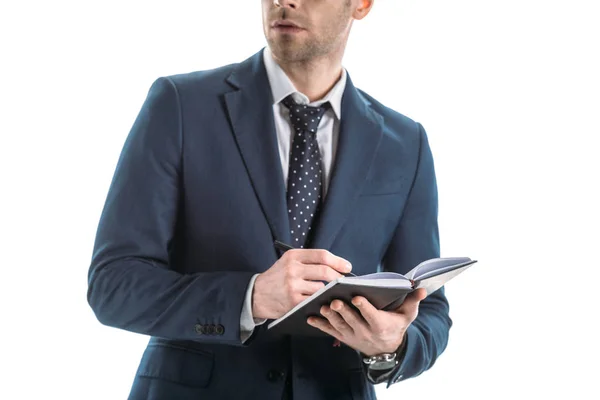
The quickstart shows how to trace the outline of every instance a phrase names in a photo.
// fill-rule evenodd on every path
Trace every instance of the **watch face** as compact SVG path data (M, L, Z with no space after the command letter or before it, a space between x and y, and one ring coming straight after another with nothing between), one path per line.
M370 366L370 369L379 371L382 370L388 370L394 368L396 364L396 363L395 359L391 361L382 361L376 362Z

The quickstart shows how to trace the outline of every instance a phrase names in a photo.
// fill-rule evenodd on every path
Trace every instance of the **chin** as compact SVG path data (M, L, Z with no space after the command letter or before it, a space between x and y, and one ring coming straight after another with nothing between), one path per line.
M296 42L279 38L278 40L268 41L269 47L276 58L285 61L299 61L305 59L305 46Z

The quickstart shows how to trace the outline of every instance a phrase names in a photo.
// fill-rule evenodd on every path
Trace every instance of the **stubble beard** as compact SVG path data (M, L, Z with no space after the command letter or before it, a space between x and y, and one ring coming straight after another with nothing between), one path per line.
M282 61L289 63L303 62L313 60L328 54L330 45L314 40L299 40L296 38L285 35L279 36L281 37L268 39L268 44L274 55Z
M321 35L301 39L292 34L287 35L267 36L267 42L271 50L276 57L282 61L288 63L308 62L320 58L325 57L335 51L342 44L345 25L349 17L350 9L350 0L345 5L345 7L338 16ZM285 10L281 18L285 20ZM309 34L314 34L309 31ZM304 36L304 33L299 34Z

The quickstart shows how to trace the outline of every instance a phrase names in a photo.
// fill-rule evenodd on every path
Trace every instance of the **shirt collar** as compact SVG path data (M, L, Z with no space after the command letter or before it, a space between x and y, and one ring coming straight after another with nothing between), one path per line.
M308 97L296 89L291 81L274 59L268 45L263 52L263 57L265 66L273 97L273 104L278 104L291 93L295 101L300 104L315 106L319 106L328 101L338 120L341 118L341 104L342 98L345 88L347 71L342 66L342 72L341 77L330 91L321 99L310 103Z

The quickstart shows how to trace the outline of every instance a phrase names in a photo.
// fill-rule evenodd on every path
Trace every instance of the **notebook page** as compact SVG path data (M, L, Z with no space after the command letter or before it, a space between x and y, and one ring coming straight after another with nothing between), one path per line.
M380 272L376 273L373 273L359 276L355 277L350 277L347 279L400 279L404 280L408 279L404 276L398 273L390 272Z
M401 288L412 288L412 282L403 277L400 279L396 278L392 279L385 279L381 278L371 279L360 279L363 277L354 277L350 278L341 278L338 280L342 283L349 285L354 285L376 287Z
M413 280L421 279L441 273L443 273L456 267L471 261L471 259L467 257L455 257L451 258L439 258L427 260L421 263L408 273L405 275L410 279L415 279Z

